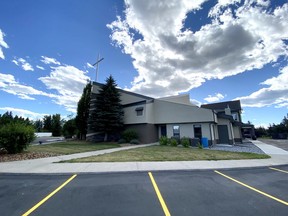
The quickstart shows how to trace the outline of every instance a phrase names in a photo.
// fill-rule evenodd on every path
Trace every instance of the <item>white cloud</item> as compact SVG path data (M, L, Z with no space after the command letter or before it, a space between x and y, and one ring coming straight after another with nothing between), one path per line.
M15 80L14 76L10 74L4 74L0 73L0 90L17 96L22 99L30 100L34 100L36 99L30 96L33 95L37 95L51 97L56 97L52 94L46 93L47 92L40 91L30 86L24 85Z
M61 64L61 63L54 58L47 57L45 56L41 56L42 60L40 61L46 64L62 65Z
M195 99L190 99L190 102L195 105L199 107L200 107L202 103L199 101Z
M243 107L256 107L275 106L276 108L287 107L288 109L288 65L280 70L280 74L276 77L270 78L260 84L265 85L269 86L264 88L263 88L247 96L246 96L235 98L241 100L241 103Z
M15 95L22 99L29 100L36 100L34 96L43 96L51 98L53 102L59 105L64 107L67 111L72 112L76 112L78 102L82 94L84 88L90 78L84 74L86 73L72 66L66 65L62 66L52 67L52 70L49 76L39 78L46 86L49 89L56 90L56 93L49 93L41 91L36 89L31 86L24 85L15 80L14 76L10 74L6 74L0 73L0 90L4 91L10 94Z
M3 54L2 47L7 48L9 48L8 44L4 41L4 36L5 36L4 32L2 32L1 28L0 31L0 58L5 59L4 52Z
M49 115L48 114L44 114L38 113L23 109L16 108L10 107L0 107L0 110L4 111L1 113L4 113L8 111L13 113L13 116L17 115L22 117L25 118L30 118L28 119L33 120L42 119L45 115Z
M138 76L134 78L130 90L156 97L175 94L186 91L199 86L207 80L214 79L220 79L250 70L262 68L266 64L276 62L280 56L288 56L288 50L284 40L288 39L288 3L273 9L269 8L269 1L259 0L247 0L243 3L238 0L221 0L210 11L211 22L202 26L199 30L194 32L189 29L184 29L184 22L188 13L200 11L203 1L177 0L163 1L145 0L147 1L126 0L125 18L118 17L115 21L106 26L111 29L111 39L115 46L121 47L123 52L131 56L135 68L138 72ZM192 17L191 22L199 22ZM158 83L165 83L164 86Z
M89 79L89 77L85 75L85 72L78 69L72 66L66 65L62 66L53 67L51 72L49 76L39 78L47 87L48 89L52 89L57 91L57 96L53 98L55 103L65 107L66 111L75 112L77 107L77 104L82 94L84 87Z
M94 66L87 62L86 65L88 68L94 68Z
M36 68L40 69L41 70L45 70L45 68L41 66L37 65L36 64Z
M218 102L219 101L225 98L224 97L221 93L216 93L214 96L208 95L208 97L204 98L204 100L210 103Z
M23 70L28 71L34 71L34 69L31 64L28 63L25 59L21 58L14 57L14 60L11 61L18 66L22 67Z
M48 89L52 89L57 91L57 94L52 94L40 91L30 86L23 85L16 81L13 75L9 74L4 74L0 73L0 90L4 91L11 94L15 95L22 99L31 100L35 100L34 96L45 96L51 98L53 102L59 105L64 106L66 110L72 112L76 112L77 104L81 96L84 87L89 79L90 78L84 74L86 73L72 66L59 66L52 69L50 76L38 78L47 86Z

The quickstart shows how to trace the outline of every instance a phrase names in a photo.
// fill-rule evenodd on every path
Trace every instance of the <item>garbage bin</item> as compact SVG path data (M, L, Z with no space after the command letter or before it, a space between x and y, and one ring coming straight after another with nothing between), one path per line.
M208 148L208 138L204 137L201 139L201 140L203 148Z
M191 138L190 141L190 145L196 147L198 146L198 143L200 143L200 139L198 138Z

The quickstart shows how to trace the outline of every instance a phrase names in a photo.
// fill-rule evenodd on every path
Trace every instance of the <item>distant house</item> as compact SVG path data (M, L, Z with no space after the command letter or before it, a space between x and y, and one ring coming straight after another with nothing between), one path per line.
M150 143L158 141L161 136L174 137L180 137L200 138L198 139L207 138L209 145L220 143L233 144L233 143L242 141L241 128L241 108L240 101L232 101L215 104L209 104L199 107L191 103L188 94L161 98L154 98L119 89L121 96L121 101L124 111L124 123L126 129L130 128L135 130L138 132L140 143ZM102 84L94 82L92 88L91 97L93 101ZM91 130L87 137L92 136L94 134Z

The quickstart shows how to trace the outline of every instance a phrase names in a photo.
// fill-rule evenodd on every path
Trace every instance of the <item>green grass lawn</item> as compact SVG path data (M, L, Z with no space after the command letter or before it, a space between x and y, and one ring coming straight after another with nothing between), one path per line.
M29 152L47 152L57 154L69 154L85 152L113 148L120 147L120 145L115 143L93 143L82 141L69 141L65 142L62 142L50 144L45 144L39 145L29 146L27 150Z
M270 156L266 155L250 153L243 153L223 151L218 151L205 149L191 148L174 147L168 146L153 146L149 147L146 147L128 150L121 151L102 155L83 158L69 160L63 162L118 162L141 161L186 161L209 160L230 160L253 159L261 159L270 158Z

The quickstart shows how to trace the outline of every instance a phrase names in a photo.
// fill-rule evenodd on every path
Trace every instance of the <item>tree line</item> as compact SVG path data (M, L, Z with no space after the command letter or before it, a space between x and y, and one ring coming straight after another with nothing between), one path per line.
M287 139L288 133L288 113L279 124L270 124L268 128L260 127L255 128L255 135L258 137L270 137L274 139Z
M108 140L109 136L117 134L119 135L122 130L124 125L123 120L124 112L121 104L120 95L115 81L111 75L106 80L106 82L99 90L98 94L91 94L92 84L89 82L84 89L81 97L77 105L77 113L75 119L70 116L69 120L62 119L60 114L46 115L41 119L33 121L28 118L24 118L20 116L13 116L12 112L7 112L2 115L0 113L0 149L4 147L9 153L17 153L23 151L35 137L34 132L52 132L52 136L60 136L62 135L68 138L76 135L78 139L86 139L86 136L89 123L89 131L96 132L103 134L104 141ZM91 100L91 95L96 98Z

